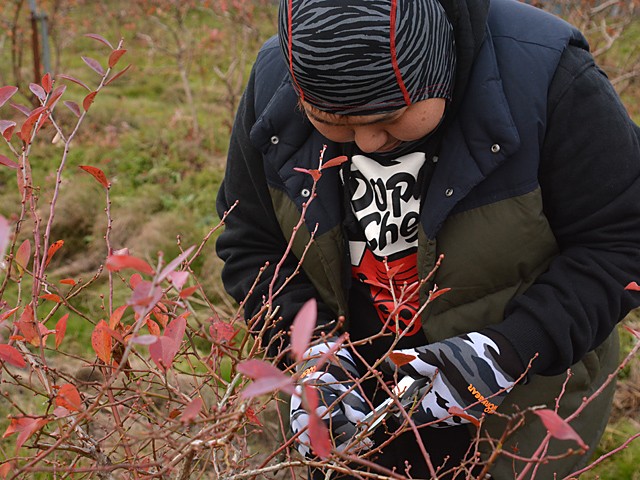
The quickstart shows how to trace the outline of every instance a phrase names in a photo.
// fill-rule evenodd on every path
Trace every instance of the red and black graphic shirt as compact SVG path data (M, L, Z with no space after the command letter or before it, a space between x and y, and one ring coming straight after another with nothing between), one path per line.
M417 246L423 171L426 156L424 152L412 152L394 159L373 159L361 154L352 155L348 168L349 179L346 183L351 220L347 230L350 250L352 285L350 299L351 335L352 339L366 338L382 332L388 341L378 345L390 343L397 334L403 333L404 337L402 344L425 344L420 322L417 262Z

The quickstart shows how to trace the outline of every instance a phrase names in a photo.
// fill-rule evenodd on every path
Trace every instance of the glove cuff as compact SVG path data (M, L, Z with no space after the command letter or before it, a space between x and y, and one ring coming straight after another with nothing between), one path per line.
M341 348L335 349L336 345L335 338L330 338L310 347L303 355L303 361L296 366L296 372L302 372L299 379L303 380L307 377L318 375L311 375L317 372L324 372L331 370L335 375L339 369L344 371L340 377L346 379L349 375L355 378L359 377L359 373L349 350L345 348ZM334 354L327 355L331 350L336 350Z
M499 368L513 379L514 381L520 377L525 370L525 366L523 365L520 357L511 342L504 336L496 331L488 329L485 329L477 333L486 337L496 344L499 350L499 355L492 358Z

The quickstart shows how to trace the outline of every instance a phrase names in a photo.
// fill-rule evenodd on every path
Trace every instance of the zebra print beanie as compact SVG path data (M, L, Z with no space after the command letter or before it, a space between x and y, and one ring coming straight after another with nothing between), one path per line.
M451 98L456 56L453 30L443 8L437 0L281 0L279 14L279 38L293 84L300 98L320 110L341 115L369 115L392 111L428 98Z

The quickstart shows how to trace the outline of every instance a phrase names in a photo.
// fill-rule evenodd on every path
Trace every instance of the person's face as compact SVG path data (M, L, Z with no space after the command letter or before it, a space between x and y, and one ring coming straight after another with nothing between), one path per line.
M318 131L329 140L340 143L355 142L363 153L384 153L398 148L403 142L414 141L424 137L437 127L444 113L446 100L441 98L432 98L417 102L409 106L385 114L353 116L331 114L317 109L303 100L302 106L309 120Z

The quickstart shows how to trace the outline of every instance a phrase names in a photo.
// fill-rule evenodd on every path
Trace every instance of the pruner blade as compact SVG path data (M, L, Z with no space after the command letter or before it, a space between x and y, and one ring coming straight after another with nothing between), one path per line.
M392 406L395 400L390 397L381 403L361 420L359 427L360 433L371 433L384 421L393 410ZM404 408L412 403L414 397L418 394L421 387L426 383L424 379L415 379L405 375L392 390L396 397L400 400Z

